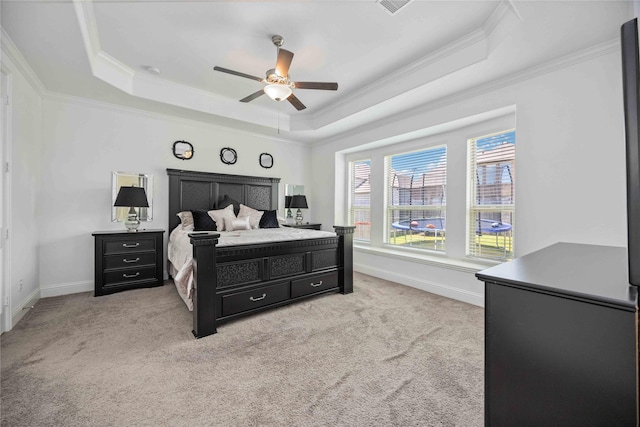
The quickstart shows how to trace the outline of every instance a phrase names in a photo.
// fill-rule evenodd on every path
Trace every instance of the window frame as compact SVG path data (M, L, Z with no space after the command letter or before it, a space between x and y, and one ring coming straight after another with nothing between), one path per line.
M448 150L447 144L434 144L424 147L397 151L383 155L384 163L384 213L383 244L390 248L399 248L441 254L446 254L446 226L446 217ZM393 157L434 152L425 156L430 160L432 156L434 160L438 157L437 152L441 152L437 165L432 171L442 169L441 163L444 158L443 172L440 197L440 204L413 204L413 174L411 188L403 193L408 193L408 204L400 204L402 187L398 186L398 205L393 204L394 181L397 174L391 177ZM423 212L422 216L418 214L416 218L417 228L425 224L425 228L433 226L433 232L425 231L417 233L417 244L424 244L424 247L413 247L413 224L411 212ZM409 212L409 225L407 230L392 230L395 217L394 212L398 212L398 223L402 216L401 212ZM427 218L443 218L440 223L420 224L420 220L426 218L424 214L425 210L440 213L435 217L431 215ZM403 232L403 237L409 241L409 248L402 245L397 244L397 232ZM430 171L425 171L422 175L422 187L418 187L422 192L422 199L417 201L424 202L425 176ZM427 241L433 241L433 248ZM392 232L394 243L392 243ZM430 202L434 199L430 197ZM409 231L408 236L405 231Z
M480 261L508 261L514 258L515 239L513 230L516 214L515 181L514 175L515 171L517 144L516 145L517 135L515 127L505 130L470 138L467 141L467 229L465 235L465 253L468 258ZM477 141L488 138L509 134L513 132L513 151L511 159L503 159L497 158L498 161L484 164L482 178L478 174L479 167L478 158ZM478 185L504 187L505 183L510 186L510 197L511 203L476 203L478 196ZM478 239L483 239L482 226L477 225L483 213L487 216L499 217L490 225L497 230L502 230L501 224L508 224L511 228L507 231L488 231L487 235L493 235L490 243L484 236L484 242L489 246L495 246L495 250L488 249L483 256L482 249L483 243L478 244ZM509 179L507 183L503 180L505 168L507 168ZM489 181L487 171L491 168L493 172L490 183ZM495 245L493 245L493 237L495 237ZM503 220L507 217L509 222ZM502 238L502 246L499 245ZM501 195L500 199L505 200Z
M351 160L348 162L349 174L348 178L349 184L349 204L348 221L356 227L354 234L354 241L361 243L371 243L371 162L371 158L363 158L358 160ZM356 195L355 178L355 166L360 163L364 163L369 162L369 175L368 179L370 188L369 195L369 202L368 206L360 205L355 204ZM356 221L357 218L356 211L364 212L368 212L369 222L368 232L363 232L358 230L358 226L363 226L363 221ZM362 234L368 234L368 238L363 238Z

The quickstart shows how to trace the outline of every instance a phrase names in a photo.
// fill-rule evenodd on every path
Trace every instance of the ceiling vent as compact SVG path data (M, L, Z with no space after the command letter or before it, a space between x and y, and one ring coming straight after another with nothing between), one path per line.
M377 3L381 5L386 11L392 15L396 14L397 12L411 2L411 0L378 0Z

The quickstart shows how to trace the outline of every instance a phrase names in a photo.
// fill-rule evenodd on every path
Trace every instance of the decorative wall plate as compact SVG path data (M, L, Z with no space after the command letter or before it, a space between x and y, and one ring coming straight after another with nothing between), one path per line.
M188 160L192 158L194 154L194 149L192 144L186 141L179 140L174 142L172 150L175 157L182 160Z
M273 157L271 154L267 153L261 153L259 159L259 163L261 167L266 168L270 168L272 167L274 162Z
M221 161L225 164L231 165L236 163L237 159L237 153L234 149L227 147L221 149L220 153L220 157Z

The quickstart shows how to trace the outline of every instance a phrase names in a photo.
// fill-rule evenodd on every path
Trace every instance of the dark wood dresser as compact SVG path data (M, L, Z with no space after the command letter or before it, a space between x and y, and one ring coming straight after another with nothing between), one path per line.
M159 286L163 284L163 262L164 258L163 243L163 236L164 230L140 230L136 232L118 231L97 231L91 234L95 237L95 288L94 295L99 296L130 289Z
M479 272L475 275L485 283L485 426L637 426L638 418L638 288L628 285L626 248L559 243L509 262Z

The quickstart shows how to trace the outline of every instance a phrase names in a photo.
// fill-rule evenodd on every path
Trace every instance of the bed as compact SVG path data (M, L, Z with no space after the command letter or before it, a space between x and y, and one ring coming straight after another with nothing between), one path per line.
M353 292L353 226L334 226L335 232L283 228L286 237L266 238L262 234L277 233L277 229L253 230L226 232L179 232L181 223L179 212L218 209L226 198L260 211L277 211L279 178L269 178L167 169L169 180L169 216L170 246L167 253L175 252L176 237L191 246L191 258L183 254L189 265L175 265L169 260L167 264L170 276L175 278L181 271L191 286L186 295L183 289L178 289L188 306L192 305L194 337L199 338L216 333L218 324L265 310L290 304L303 299L336 292L348 294Z

